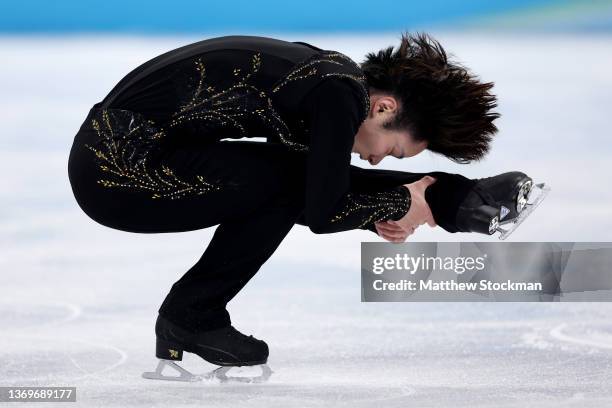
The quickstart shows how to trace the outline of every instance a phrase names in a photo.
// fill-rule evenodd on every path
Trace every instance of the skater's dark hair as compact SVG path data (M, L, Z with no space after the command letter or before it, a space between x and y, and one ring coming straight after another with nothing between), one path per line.
M497 106L496 97L488 91L495 85L491 82L483 84L464 67L457 63L449 60L445 51L438 41L423 33L411 34L403 32L400 46L395 52L392 46L374 53L368 53L361 67L365 74L371 93L380 93L391 94L400 101L399 111L392 120L382 125L389 130L408 129L417 141L428 140L427 149L439 153L458 163L467 163L473 160L481 160L488 151L493 134L497 132L497 128L493 122L500 114L489 111Z

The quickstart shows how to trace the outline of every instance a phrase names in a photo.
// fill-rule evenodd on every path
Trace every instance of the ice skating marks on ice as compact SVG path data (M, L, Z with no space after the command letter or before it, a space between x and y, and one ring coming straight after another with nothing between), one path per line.
M46 385L64 385L66 380L75 381L86 378L92 378L115 369L125 363L128 357L126 352L112 344L75 337L70 334L71 324L82 316L82 308L76 304L65 302L34 303L30 301L24 303L17 300L5 301L0 306L0 324L11 329L6 343L2 344L0 359L3 363L4 374L16 383L23 380L36 381L44 379ZM55 333L54 336L41 336L41 333ZM13 371L12 367L18 367L19 371Z
M521 342L519 346L535 349L544 350L562 349L567 350L572 349L576 351L583 350L583 351L596 352L599 350L612 350L612 325L606 322L601 323L589 322L588 324L572 323L560 323L551 328L540 327L536 327L531 331L521 335Z
M77 319L82 313L81 307L72 303L62 302L57 302L35 303L30 300L25 303L20 302L16 300L4 299L0 304L0 324L4 327L9 327L13 329L21 329L36 328L37 330L67 323Z
M574 344L579 345L592 347L612 350L612 327L608 326L598 329L594 329L592 324L589 324L588 328L583 328L578 330L574 329L577 334L568 334L568 323L562 323L550 330L550 336L557 340Z

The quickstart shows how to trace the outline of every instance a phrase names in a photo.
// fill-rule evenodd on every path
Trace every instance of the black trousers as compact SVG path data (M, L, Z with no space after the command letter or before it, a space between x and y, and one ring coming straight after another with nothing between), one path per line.
M188 177L197 174L212 180L220 180L233 187L177 199L152 199L150 191L105 186L97 181L108 175L93 161L94 153L84 146L99 140L100 133L90 125L91 111L75 138L70 154L68 172L73 192L78 203L87 215L102 225L125 231L143 233L157 233L190 231L218 225L212 239L201 257L173 286L159 309L160 314L179 325L192 330L204 330L226 326L232 322L225 306L239 292L276 250L295 223L305 225L303 215L306 153L289 151L284 145L251 141L220 141L201 148L176 148L166 151L159 162L172 169L177 177ZM426 198L438 225L450 232L456 232L455 215L458 206L475 182L460 175L439 172L421 173L367 169L351 166L351 191L375 191L415 181L428 174L439 180L426 190Z

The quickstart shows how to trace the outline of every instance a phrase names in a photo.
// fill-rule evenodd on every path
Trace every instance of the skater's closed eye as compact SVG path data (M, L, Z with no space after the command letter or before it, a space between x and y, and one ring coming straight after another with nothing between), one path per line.
M400 159L404 157L403 152L403 148L401 148L396 145L395 145L392 150L387 154L390 155L391 155L396 158Z

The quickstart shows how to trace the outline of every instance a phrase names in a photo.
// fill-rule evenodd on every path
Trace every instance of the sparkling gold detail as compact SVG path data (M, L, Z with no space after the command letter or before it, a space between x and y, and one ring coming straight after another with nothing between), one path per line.
M118 109L99 109L97 113L102 115L91 120L92 125L99 137L99 141L95 146L85 145L93 151L102 171L108 174L108 179L97 180L99 184L109 188L123 188L150 192L152 198L178 199L191 195L199 195L223 187L209 182L199 175L194 176L193 181L179 178L172 169L152 159L161 147L162 139L172 136L174 131L185 131L182 126L190 126L195 138L199 133L205 137L218 128L229 128L237 130L236 138L249 137L247 123L254 119L264 124L283 144L296 151L309 151L308 144L298 142L288 125L275 108L272 97L276 92L301 80L335 76L355 82L361 91L365 117L369 111L369 96L364 75L352 74L361 72L359 66L344 54L333 51L322 51L297 64L276 83L269 88L261 89L250 83L251 78L259 72L262 64L261 53L257 52L252 55L249 67L236 67L231 70L233 82L222 90L208 83L209 79L203 55L186 63L194 65L195 77L188 72L188 81L193 81L192 91L164 123L156 123L135 112ZM307 129L302 119L298 127L307 135ZM326 71L330 64L336 66L333 73Z
M150 192L153 199L165 198L176 199L195 194L199 195L212 190L218 190L221 186L212 184L204 180L200 175L196 175L194 181L188 182L178 177L171 168L164 166L149 168L148 163L150 155L156 151L157 140L164 134L156 129L153 121L145 119L139 114L123 110L113 109L101 109L96 113L101 115L105 127L101 127L98 118L91 119L92 126L96 131L100 139L96 146L84 145L94 153L101 170L112 178L96 180L98 184L108 188L123 188ZM129 118L131 123L138 123L131 131L125 125Z
M225 89L217 91L214 87L205 83L206 77L206 70L201 56L195 60L196 70L199 74L196 89L188 102L171 115L171 119L163 126L164 131L168 132L175 128L190 123L199 123L208 128L221 127L232 127L238 131L237 138L249 137L243 121L250 117L255 117L265 124L276 133L283 142L289 145L293 145L289 138L284 138L291 135L289 128L273 107L272 101L266 91L258 88L248 82L261 68L261 55L258 51L252 56L250 70L244 74L240 68L234 68L232 72L234 77L240 77L237 81Z
M330 219L331 223L341 222L354 214L364 211L369 214L366 218L362 220L358 228L364 228L369 224L394 218L405 215L410 207L411 202L411 198L407 191L400 190L400 188L405 190L405 186L387 191L372 193L359 193L349 192L344 207Z
M178 352L177 350L169 349L168 350L169 352L171 357L174 358L178 358Z
M334 51L325 51L316 55L315 59L307 60L293 68L289 73L285 75L283 80L273 87L272 93L278 92L283 87L294 81L316 75L319 71L315 66L325 64L334 64L343 67L349 66L353 71L362 72L358 64L354 62L351 58L342 53ZM332 76L340 77L349 79L355 82L359 87L361 92L365 118L369 112L370 106L369 93L365 75L359 75L339 72L337 73L324 73L320 74L320 78ZM308 72L304 73L308 68L312 68Z

